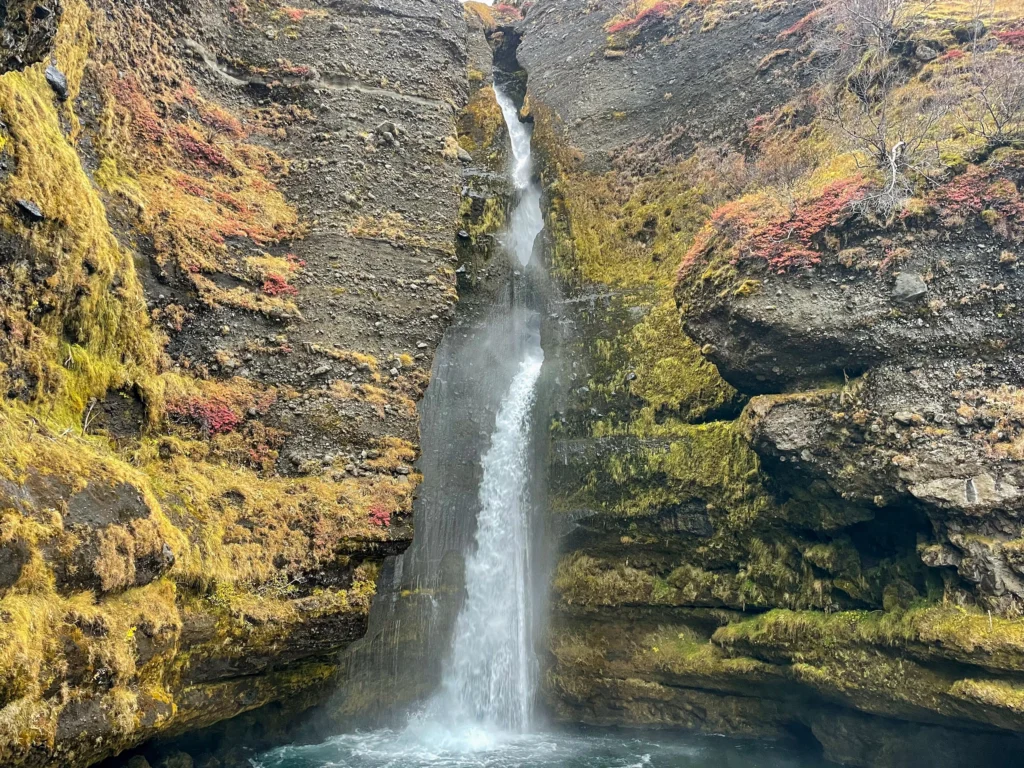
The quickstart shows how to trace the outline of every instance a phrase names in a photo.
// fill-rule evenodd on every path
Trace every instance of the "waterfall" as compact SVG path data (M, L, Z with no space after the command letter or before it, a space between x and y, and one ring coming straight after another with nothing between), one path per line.
M494 90L506 122L513 156L506 175L516 193L492 263L475 265L491 272L491 280L466 292L461 314L445 335L435 358L430 384L420 408L422 457L417 465L424 478L415 503L415 536L410 549L384 563L365 636L346 652L342 687L316 728L351 727L350 711L372 726L408 724L408 737L462 749L468 736L522 733L529 728L538 675L533 649L543 608L531 595L546 594L547 551L533 530L537 510L544 501L540 436L534 427L544 422L541 374L545 358L540 339L541 318L550 299L548 279L540 259L533 259L535 244L544 227L540 187L533 179L530 126L521 122L513 100L498 86Z
M491 446L482 462L484 472L480 490L481 511L478 523L477 547L466 563L466 601L458 617L449 664L444 679L441 701L447 708L446 717L509 730L523 730L529 723L535 676L533 666L529 620L529 570L530 528L528 431L535 390L543 360L539 349L528 354L510 388L499 413Z
M536 680L530 600L530 559L533 506L531 498L531 416L544 357L540 342L537 315L514 297L511 313L521 321L510 324L514 345L522 357L517 371L500 404L489 447L481 461L482 471L475 548L467 557L465 571L466 598L456 621L450 655L445 666L441 689L427 709L433 718L439 718L457 729L481 727L520 733L529 727ZM509 130L514 158L512 175L518 195L505 238L506 247L522 268L530 264L536 239L543 229L540 188L533 182L529 128L519 121L516 107L502 90L495 91Z
M487 296L487 304L451 328L440 348L422 410L424 482L416 506L416 535L410 551L388 560L372 610L369 636L348 659L353 683L345 692L358 701L379 696L386 704L397 691L420 708L406 722L407 708L383 727L345 732L320 743L288 745L254 758L253 768L610 768L658 766L759 766L763 768L824 768L815 760L803 760L753 742L733 746L718 738L625 735L619 732L548 732L531 724L538 673L534 644L544 607L531 598L546 593L549 563L539 530L544 499L544 428L557 369L558 331L546 326L544 339L550 339L546 372L541 337L541 314L552 305L552 293L542 264L533 259L537 238L544 230L540 188L533 180L530 127L521 123L511 98L495 89L511 138L515 161L509 172L517 193L503 241L511 275L503 272L501 290Z

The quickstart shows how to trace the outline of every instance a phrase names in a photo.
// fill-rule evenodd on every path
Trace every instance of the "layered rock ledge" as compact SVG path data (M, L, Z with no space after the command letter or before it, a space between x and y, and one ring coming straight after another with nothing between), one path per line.
M562 722L675 728L784 740L812 733L830 759L850 765L895 766L921 761L951 766L1021 755L1021 647L1017 428L1018 344L1019 160L1013 146L984 148L951 137L936 187L923 186L895 224L871 212L872 179L816 110L815 17L803 2L666 4L633 15L617 5L581 2L537 3L522 21L519 59L530 72L528 103L544 159L553 259L566 293L556 325L565 345L564 391L552 431L551 513L565 532L555 576L545 687L548 702ZM901 64L917 97L958 83L966 18L946 8L918 30L936 57L918 56L917 40L906 43ZM994 19L985 55L1013 57L1013 19Z
M86 766L149 739L200 728L266 704L318 691L338 674L337 652L364 633L380 562L409 545L418 442L416 404L428 381L434 350L453 315L462 164L456 136L456 116L468 98L466 25L456 0L280 3L237 0L184 2L37 1L4 4L0 98L0 388L0 763L13 766Z

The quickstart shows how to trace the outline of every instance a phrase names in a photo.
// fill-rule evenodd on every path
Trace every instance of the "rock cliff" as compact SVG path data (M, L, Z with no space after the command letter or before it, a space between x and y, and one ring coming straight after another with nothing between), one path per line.
M456 0L357 2L41 0L0 3L0 326L0 763L11 766L85 766L149 739L203 727L265 704L315 690L337 674L336 652L363 634L380 562L409 545L418 440L416 405L428 381L434 350L453 314L462 166L455 122L468 97L466 24Z
M779 739L811 732L831 759L856 766L959 765L1022 755L1020 502L1018 318L1021 112L1009 134L995 139L969 123L984 68L997 61L1021 81L1020 12L1003 3L983 22L972 18L967 2L917 12L881 54L870 54L841 73L834 112L822 77L843 56L821 39L836 31L824 13L803 2L618 3L570 0L535 3L525 13L517 57L529 74L528 106L544 156L553 263L566 291L554 332L562 340L561 401L552 428L551 511L565 531L555 578L545 688L558 720L606 725L673 727ZM920 159L923 176L909 171L897 214L882 208L889 178L858 140L857 114L872 112L884 98L942 151ZM884 157L898 165L907 146L891 143ZM958 105L935 108L943 91L958 93ZM883 90L883 61L899 87Z
M830 760L860 767L1024 762L1024 483L1019 260L1024 212L1024 21L1014 0L997 0L980 20L969 2L906 3L883 47L849 38L851 26L804 0L544 0L462 10L455 0L131 0L12 0L0 4L0 678L0 764L85 767L148 742L198 731L229 765L256 728L269 739L299 710L325 702L331 729L420 699L437 682L440 641L419 631L437 596L388 560L411 545L420 401L459 295L465 302L446 344L472 344L473 326L502 297L509 270L490 261L508 207L506 134L493 92L492 58L511 88L522 82L546 191L547 254L560 291L545 322L550 528L560 532L544 658L544 703L564 723L685 729L757 738L816 740ZM433 474L422 493L472 510L476 478ZM487 408L459 425L468 467L486 435ZM456 563L447 560L433 587L457 595ZM384 654L401 673L381 687ZM385 594L368 621L379 578Z

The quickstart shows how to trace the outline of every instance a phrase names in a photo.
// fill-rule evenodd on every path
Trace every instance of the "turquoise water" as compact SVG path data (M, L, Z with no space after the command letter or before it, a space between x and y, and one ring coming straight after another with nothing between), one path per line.
M675 736L666 733L598 732L546 733L500 736L481 730L453 734L449 731L425 726L401 731L386 730L337 736L320 744L282 747L263 754L252 761L254 768L824 768L831 764L777 745L760 742L738 742L715 737Z

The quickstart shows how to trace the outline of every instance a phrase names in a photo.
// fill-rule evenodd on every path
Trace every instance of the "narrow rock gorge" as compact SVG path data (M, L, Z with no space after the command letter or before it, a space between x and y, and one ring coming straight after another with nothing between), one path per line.
M1024 11L1015 0L512 0L506 4L429 0L11 0L0 4L0 674L0 765L81 768L566 767L761 765L781 768L1024 765L1024 427L1020 258L1024 258Z

